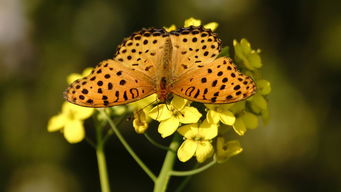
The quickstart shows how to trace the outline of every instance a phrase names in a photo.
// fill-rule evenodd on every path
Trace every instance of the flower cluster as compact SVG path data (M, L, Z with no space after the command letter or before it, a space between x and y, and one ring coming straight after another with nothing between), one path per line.
M252 77L256 81L257 89L256 94L245 100L231 104L196 104L194 108L191 101L175 96L169 104L163 104L153 105L157 99L155 94L136 102L123 106L117 106L110 109L111 115L121 116L129 112L134 112L133 126L136 132L140 134L145 133L151 121L155 120L159 122L158 131L163 139L177 133L182 135L184 140L177 152L178 157L180 161L185 162L194 157L201 163L214 155L217 162L223 162L231 157L240 153L242 148L238 140L229 140L231 133L241 137L249 129L255 129L259 124L259 115L266 121L268 117L267 95L271 92L270 82L261 78L259 70L262 66L260 55L260 50L253 50L250 44L245 38L239 41L233 40L233 46L235 55L234 59L239 69L245 74ZM52 117L48 124L48 131L54 131L61 130L68 142L73 143L81 141L85 135L83 121L94 114L94 109L76 106L68 103L64 103L61 114ZM193 18L191 18L185 21L185 27L192 25L197 26L201 25L201 21ZM82 75L78 74L73 74L68 77L68 83L89 73L88 68ZM203 26L213 31L218 27L218 23L212 22ZM228 48L224 48L220 56L229 56ZM175 30L177 26L173 25L169 27L164 27L168 31Z
M249 129L255 129L258 125L259 121L258 116L260 115L266 120L268 113L266 96L271 90L269 82L260 78L259 70L262 65L260 55L260 50L252 50L250 44L246 39L242 39L239 43L236 39L233 43L235 55L235 60L241 71L246 74L253 77L256 81L257 87L257 93L253 96L246 100L231 104L208 104L204 105L206 113L205 115L199 112L198 108L191 106L191 102L179 97L175 96L169 104L159 104L149 111L143 112L148 116L154 120L159 121L158 131L163 138L167 137L177 132L183 136L184 140L177 152L178 157L180 161L185 162L195 156L198 162L203 162L214 154L217 162L223 162L229 158L240 153L242 149L238 140L228 140L228 129L233 129L236 134L242 136ZM193 18L191 18L185 21L185 27L192 25L197 26L201 25L201 21ZM212 22L203 26L213 31L218 27L218 23ZM165 29L169 31L176 29L175 24ZM148 125L147 121L140 123L146 129ZM220 56L227 56L229 51L223 52ZM140 118L140 121L146 118ZM134 123L135 130L137 128Z

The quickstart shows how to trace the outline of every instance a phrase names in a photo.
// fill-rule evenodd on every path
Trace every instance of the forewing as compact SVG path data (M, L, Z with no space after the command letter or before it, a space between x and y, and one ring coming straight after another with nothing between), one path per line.
M158 66L163 57L164 53L164 48L166 39L169 38L169 33L162 29L148 28L150 29L142 29L141 31L133 33L132 35L124 40L120 46L118 46L114 60L128 67L141 72L145 73L149 78L154 79L157 71Z
M178 29L178 30L170 32L170 36L172 44L172 74L175 79L179 79L179 77L192 72L203 67L209 63L213 62L220 52L221 48L221 40L217 36L217 34L213 33L210 29L206 29L201 26L197 27L191 26L190 27Z
M132 70L132 69L121 64L113 60L106 60L97 65L90 75L81 79L74 81L64 93L66 100L74 104L86 107L94 107L98 108L103 107L107 107L124 104L139 100L154 93L154 89L153 84L145 74L141 72Z

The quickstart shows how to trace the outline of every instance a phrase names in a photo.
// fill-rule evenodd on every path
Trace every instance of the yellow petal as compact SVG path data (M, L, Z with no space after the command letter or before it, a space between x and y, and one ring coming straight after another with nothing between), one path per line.
M158 131L161 135L163 138L167 137L171 135L176 131L180 124L177 118L173 117L172 117L168 119L160 122L158 129Z
M81 141L84 139L85 135L84 127L83 126L82 121L76 120L72 121L68 121L64 128L64 136L66 140L70 143L76 143Z
M71 73L71 74L67 76L67 83L70 84L76 80L82 78L82 76L80 74L76 73Z
M197 148L197 142L189 139L187 139L182 143L177 152L177 155L179 159L181 162L185 162L192 158L195 153L195 152Z
M168 32L172 32L170 31L176 30L176 26L174 24L169 27L162 27Z
M174 97L171 102L171 104L174 108L174 109L179 111L183 109L187 103L189 101L185 99L177 96L174 96Z
M244 135L247 130L245 125L242 119L241 118L237 118L233 126L233 128L238 135Z
M198 124L196 123L192 124L186 125L180 127L177 131L183 136L188 139L194 139L197 135L199 130L198 128Z
M204 104L206 107L207 108L211 110L215 110L217 106L217 104Z
M198 162L201 163L203 162L208 158L212 156L214 151L213 148L212 144L208 141L202 141L198 142L198 143L195 155Z
M205 25L204 24L204 28L211 29L212 31L216 30L219 24L216 22L211 22L209 23Z
M89 75L93 69L94 68L89 67L85 69L84 69L82 73L82 74L75 73L71 73L71 74L67 76L67 80L68 84L70 84L76 80Z
M50 120L48 122L48 131L51 132L59 130L63 128L65 124L66 120L65 116L62 114L58 114L60 115L56 115L50 118Z
M149 111L148 115L153 119L159 121L163 121L170 118L171 116L172 118L173 113L167 108L166 104L159 104Z
M82 73L82 77L84 77L90 75L91 71L92 73L93 68L91 67L87 67L89 68L85 68Z
M233 125L236 119L233 113L229 111L224 111L220 113L220 118L221 122L227 125Z
M145 133L145 131L146 131L148 127L148 123L145 121L139 121L136 119L134 119L133 122L133 126L136 132L136 133L141 134Z
M216 154L217 162L220 163L221 163L227 160L231 157L236 155L242 152L243 149L242 148L238 140L234 140L226 142L225 143L225 139L222 137L218 137L217 140L217 150Z
M200 26L201 24L201 20L196 19L192 17L190 18L186 20L185 19L184 27L188 27L192 25L195 26Z
M186 106L182 111L181 109L181 115L178 115L178 118L180 122L185 124L192 123L196 123L200 119L202 115L197 109L198 108Z
M213 110L209 110L206 115L206 118L209 123L213 124L217 124L219 122L220 118L220 114L217 112Z
M251 46L249 42L244 38L242 38L240 42L240 44L242 48L242 50L244 54L248 54L251 53Z
M210 140L214 138L218 135L218 125L216 124L212 124L207 122L209 121L205 120L204 120L199 127L198 135L199 137L204 139L205 140Z
M258 127L258 117L252 113L248 112L244 112L240 117L243 121L247 129L254 129Z
M63 106L62 107L62 112L66 114L67 114L68 117L72 119L76 119L83 120L88 118L94 113L95 109L93 108L83 107L73 104L72 104L68 102L64 102Z
M136 109L143 109L147 107L148 106L152 106L150 105L157 101L157 94L153 94L145 98L135 102L128 104L129 109L132 111Z

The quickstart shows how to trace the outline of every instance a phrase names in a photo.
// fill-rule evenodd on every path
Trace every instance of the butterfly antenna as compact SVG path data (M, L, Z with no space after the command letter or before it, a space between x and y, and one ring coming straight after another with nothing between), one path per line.
M178 109L173 106L173 109L172 110L174 110L178 113L181 114L182 117L184 117L184 114ZM167 103L166 102L166 107L170 112L171 110L171 109L167 106L171 104Z

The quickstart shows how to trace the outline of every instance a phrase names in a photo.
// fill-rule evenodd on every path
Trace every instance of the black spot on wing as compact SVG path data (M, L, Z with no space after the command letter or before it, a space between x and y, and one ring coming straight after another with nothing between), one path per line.
M185 92L186 97L187 96L191 96L192 93L195 89L195 87L193 86L189 87L188 87Z
M132 99L133 99L137 97L139 97L139 90L136 88L131 88L129 91L131 95Z

